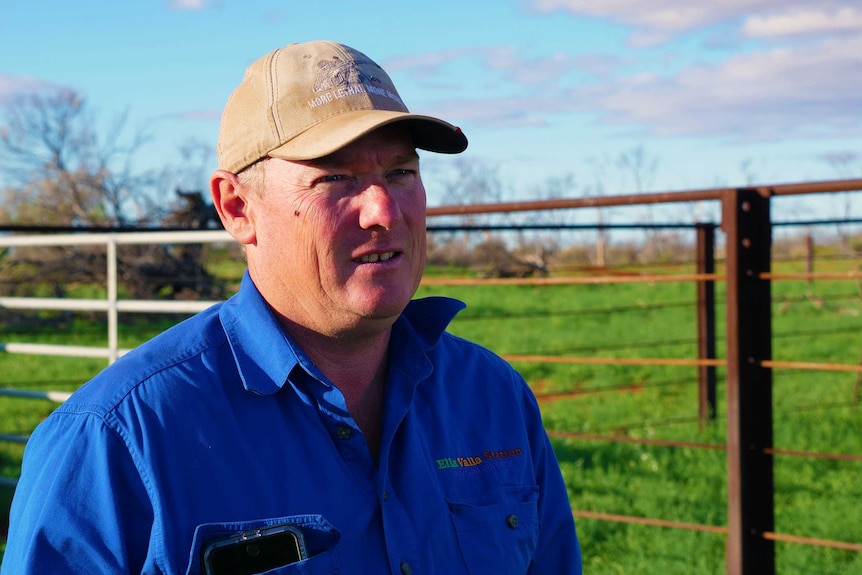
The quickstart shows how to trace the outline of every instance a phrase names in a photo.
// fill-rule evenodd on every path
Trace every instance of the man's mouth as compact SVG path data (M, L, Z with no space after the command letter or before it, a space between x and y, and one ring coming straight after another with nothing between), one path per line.
M368 254L354 260L355 262L362 263L374 263L379 261L383 262L387 261L396 256L396 252L390 251L389 252Z

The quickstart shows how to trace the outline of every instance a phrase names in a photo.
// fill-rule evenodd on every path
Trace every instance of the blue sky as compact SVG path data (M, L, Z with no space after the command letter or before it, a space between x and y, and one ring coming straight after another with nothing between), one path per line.
M600 183L608 194L833 179L862 175L862 7L854 0L602 0L525 0L405 2L192 0L112 2L89 0L4 1L0 6L0 99L46 87L68 87L80 92L103 119L128 111L130 128L144 127L154 138L140 154L143 165L175 161L180 144L196 140L214 146L221 108L248 64L270 50L294 41L328 39L350 44L385 66L412 111L436 114L463 128L471 143L462 160L492 166L504 182L507 199L532 199L547 180L573 174L577 193L590 193ZM640 148L651 165L639 184L618 163L619 156ZM430 171L451 159L434 157L427 160ZM434 204L435 191L429 183L429 202Z

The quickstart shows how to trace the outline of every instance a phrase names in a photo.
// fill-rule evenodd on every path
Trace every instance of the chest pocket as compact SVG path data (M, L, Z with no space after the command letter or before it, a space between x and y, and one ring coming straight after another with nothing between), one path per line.
M538 486L513 486L496 490L476 500L468 501L448 501L450 512L464 560L470 574L521 575L526 573L538 542Z
M340 573L335 548L341 534L319 515L298 515L252 521L199 524L195 532L186 575L201 575L203 571L200 558L202 548L211 541L241 532L270 526L285 522L294 523L303 533L307 549L308 558L299 562L265 571L266 575L288 575L295 574L318 575L335 575Z

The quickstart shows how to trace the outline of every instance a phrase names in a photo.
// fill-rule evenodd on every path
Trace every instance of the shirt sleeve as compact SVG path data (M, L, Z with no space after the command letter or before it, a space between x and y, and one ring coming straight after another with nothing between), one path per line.
M143 481L123 440L99 417L91 413L61 413L55 412L35 430L26 447L22 472L12 503L8 541L2 565L2 575L61 573L96 575L142 572L148 549L129 542L148 542L151 537L153 512Z

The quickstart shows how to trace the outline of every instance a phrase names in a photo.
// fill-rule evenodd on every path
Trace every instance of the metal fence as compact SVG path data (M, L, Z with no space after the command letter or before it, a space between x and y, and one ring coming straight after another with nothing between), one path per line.
M572 510L576 517L718 533L726 537L726 571L732 575L775 574L775 541L862 551L862 543L823 540L776 533L774 511L773 456L790 454L775 448L772 435L772 374L774 369L789 369L862 372L860 365L834 365L774 361L772 357L771 281L789 278L771 272L772 221L769 200L777 196L861 191L862 180L835 181L742 188L719 188L707 190L428 208L428 217L470 215L687 202L716 201L721 204L721 230L724 234L724 275L714 273L714 226L698 227L698 268L695 274L665 276L651 281L686 281L698 284L698 358L657 360L670 365L690 364L700 370L701 398L699 412L702 418L715 416L715 367L724 368L727 399L727 442L723 445L702 445L698 447L727 451L727 526L699 525L645 518ZM19 309L89 310L108 314L108 345L104 348L40 345L11 342L0 343L0 349L7 352L95 357L104 357L110 362L126 351L117 346L118 312L193 313L215 302L189 302L118 300L116 245L134 243L197 243L230 241L224 231L193 231L176 233L88 234L0 237L0 247L28 246L105 245L107 250L107 298L102 300L0 297L0 308ZM725 281L725 358L715 358L714 283ZM485 280L485 283L520 284L576 283L604 281L600 278L530 278ZM511 361L638 362L643 360L509 356ZM423 283L456 283L468 280L427 279ZM33 392L0 390L3 394L32 396ZM862 273L839 274L841 279L861 279ZM27 441L24 437L0 436L7 441ZM45 399L62 400L65 396L44 394ZM619 437L597 437L602 440L621 441ZM591 439L586 434L560 434ZM808 272L807 278L819 276Z
M71 234L27 235L0 237L0 248L29 247L101 245L106 246L107 264L107 290L105 299L45 298L21 297L0 297L0 308L23 310L53 310L106 312L108 321L107 347L103 348L60 345L0 342L0 352L78 357L106 358L110 364L127 351L118 347L118 313L123 312L156 313L196 313L217 302L211 301L178 301L122 300L118 298L117 257L117 245L172 243L180 244L216 243L233 241L227 232L220 230L193 231L177 232L97 233Z

